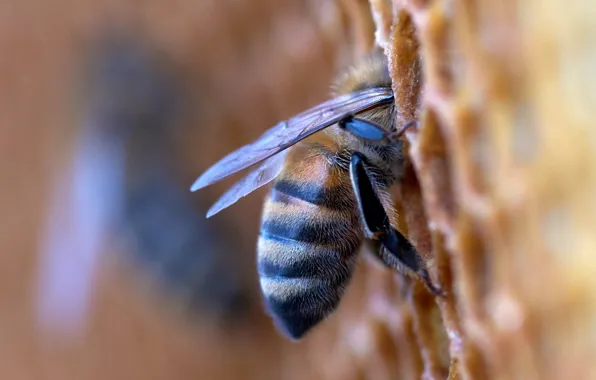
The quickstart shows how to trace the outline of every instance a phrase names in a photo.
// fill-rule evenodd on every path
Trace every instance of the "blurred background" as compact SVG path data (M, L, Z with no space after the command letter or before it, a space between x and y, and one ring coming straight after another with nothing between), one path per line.
M369 34L364 42L349 18L370 7L367 2L305 1L101 1L58 1L10 2L0 4L0 94L3 189L0 199L3 216L1 226L0 377L8 379L235 379L316 378L318 372L309 363L315 353L281 338L263 312L256 273L255 250L263 190L210 220L203 218L207 209L237 177L195 194L188 190L195 178L226 153L254 139L270 126L328 98L331 77L373 39L368 19Z
M0 231L0 378L13 380L152 379L523 379L596 378L595 355L595 219L594 108L595 7L586 3L549 1L297 0L182 0L26 1L6 0L0 4ZM386 49L399 109L423 120L420 130L407 132L411 162L396 195L401 227L429 261L432 274L450 295L437 303L419 283L408 284L388 270L362 260L337 313L297 344L282 337L262 310L255 265L255 249L264 188L207 221L205 211L239 176L231 178L194 194L188 190L196 177L227 153L252 140L273 125L328 98L333 75L376 45Z

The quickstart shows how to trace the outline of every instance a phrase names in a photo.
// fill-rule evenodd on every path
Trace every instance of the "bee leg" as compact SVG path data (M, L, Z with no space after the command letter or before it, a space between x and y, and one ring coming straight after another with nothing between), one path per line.
M379 125L370 121L358 118L351 114L347 114L337 123L340 128L346 130L357 137L368 140L379 141L389 138L387 132Z
M352 155L350 170L350 175L352 184L356 197L365 235L369 239L379 241L383 247L378 251L378 255L386 265L399 271L405 267L418 275L435 295L442 295L443 291L432 283L428 271L422 258L412 244L401 233L391 226L389 219L375 189L372 181L366 169L364 156L357 152Z
M388 261L382 258L381 250L384 249L381 242L377 240L368 239L363 242L366 247L366 252L372 256L376 262L378 262L387 268L395 271L397 268L397 273L399 277L399 285L400 293L402 298L406 298L410 289L410 284L407 280L408 277L405 270L403 270L403 265L399 268L389 264Z

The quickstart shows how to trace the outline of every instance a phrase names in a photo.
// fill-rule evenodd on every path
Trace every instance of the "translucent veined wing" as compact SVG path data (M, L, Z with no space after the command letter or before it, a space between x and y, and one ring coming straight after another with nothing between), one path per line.
M267 184L275 178L281 172L285 158L289 151L288 149L267 159L257 168L239 181L222 196L219 199L207 212L207 218L212 216L235 203L241 198L247 195L257 189Z
M221 180L246 168L264 160L288 148L307 137L336 123L348 114L357 114L393 100L393 95L390 88L380 87L367 89L336 97L276 125L259 137L256 141L230 153L210 168L194 182L190 191L195 191Z

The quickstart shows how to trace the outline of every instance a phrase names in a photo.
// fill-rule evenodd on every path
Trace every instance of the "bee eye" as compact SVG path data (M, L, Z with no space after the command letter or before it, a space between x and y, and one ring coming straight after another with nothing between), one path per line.
M369 140L376 141L383 140L387 136L387 132L379 125L369 121L350 116L338 122L339 127L348 131L354 135L361 138Z

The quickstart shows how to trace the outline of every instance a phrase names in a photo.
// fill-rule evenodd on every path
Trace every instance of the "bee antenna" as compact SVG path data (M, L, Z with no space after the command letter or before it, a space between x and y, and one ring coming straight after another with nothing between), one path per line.
M388 136L389 141L395 141L403 135L408 128L414 127L418 128L421 124L417 121L411 121L402 126L401 129L395 132L390 133Z
M412 127L414 127L418 128L420 125L421 124L417 121L410 121L403 126L399 132L398 130L398 135L399 135L403 134L406 130Z

